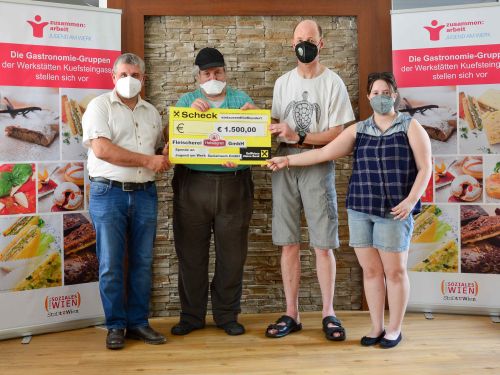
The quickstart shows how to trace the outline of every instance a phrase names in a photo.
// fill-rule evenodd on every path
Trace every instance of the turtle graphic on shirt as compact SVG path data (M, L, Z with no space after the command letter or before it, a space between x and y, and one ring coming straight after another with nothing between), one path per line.
M303 100L290 102L286 108L284 117L285 119L289 115L290 111L293 111L293 118L295 122L296 126L295 131L302 132L308 132L311 125L313 113L315 112L316 116L316 122L319 122L321 115L321 109L318 103L311 103L307 100L308 96L308 91L304 91L302 94Z

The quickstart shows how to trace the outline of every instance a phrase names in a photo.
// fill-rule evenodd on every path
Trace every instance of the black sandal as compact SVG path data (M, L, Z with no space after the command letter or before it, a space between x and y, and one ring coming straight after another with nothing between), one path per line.
M275 323L268 326L266 330L266 337L273 338L280 338L285 336L293 332L301 331L302 327L302 324L295 321L292 317L286 315L282 315ZM276 330L277 332L273 334L269 332L271 330ZM285 325L279 324L280 323L285 323Z
M346 334L345 330L342 326L341 321L337 317L333 316L327 316L322 320L323 330L325 332L325 336L328 340L337 341L344 341L346 338ZM334 327L327 327L330 323L334 324ZM335 337L335 333L338 333L339 335Z

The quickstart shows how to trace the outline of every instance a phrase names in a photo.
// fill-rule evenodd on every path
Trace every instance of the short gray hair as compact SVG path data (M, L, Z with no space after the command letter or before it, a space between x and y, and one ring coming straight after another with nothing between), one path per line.
M197 78L200 73L200 70L198 65L194 65L192 71L194 78ZM223 68L227 76L227 71L226 66L221 67Z
M134 65L139 67L141 74L145 74L145 64L143 60L138 56L132 53L125 53L121 55L115 60L113 67L113 73L117 73L116 72L118 65L123 64Z

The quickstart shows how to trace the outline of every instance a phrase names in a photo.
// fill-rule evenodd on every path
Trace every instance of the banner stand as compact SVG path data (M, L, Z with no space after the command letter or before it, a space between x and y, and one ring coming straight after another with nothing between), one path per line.
M410 113L425 129L431 139L433 174L422 199L423 205L422 213L415 217L415 226L408 256L408 271L411 286L408 311L490 315L496 320L500 314L500 294L497 289L500 282L500 52L500 3L488 3L473 5L412 9L391 12L393 59L393 71L399 88L400 104L399 111Z
M88 210L90 184L86 167L87 151L83 146L81 118L89 103L95 97L113 89L112 74L113 63L121 53L121 10L19 0L0 0L2 32L0 39L0 318L0 340L16 337L81 328L104 323L104 316L98 286L98 263L95 246L96 236Z

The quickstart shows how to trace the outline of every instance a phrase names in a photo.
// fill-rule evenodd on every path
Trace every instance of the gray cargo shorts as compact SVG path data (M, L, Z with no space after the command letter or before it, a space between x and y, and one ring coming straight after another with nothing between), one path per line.
M295 167L285 168L272 174L273 217L272 226L272 233L273 243L280 246L296 244L300 243L301 225L301 211L303 207L308 227L310 243L312 247L322 249L334 249L339 247L337 201L335 186L335 167L332 161L306 167ZM280 156L300 153L308 151L307 149L280 149L276 152Z

